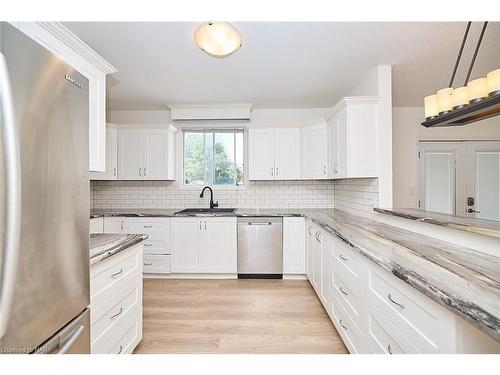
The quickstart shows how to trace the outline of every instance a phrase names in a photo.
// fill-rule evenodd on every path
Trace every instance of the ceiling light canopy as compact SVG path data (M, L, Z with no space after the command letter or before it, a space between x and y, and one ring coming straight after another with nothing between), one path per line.
M195 43L201 50L214 57L226 57L238 50L242 45L241 33L231 24L226 22L208 22L202 24L195 30L193 38Z

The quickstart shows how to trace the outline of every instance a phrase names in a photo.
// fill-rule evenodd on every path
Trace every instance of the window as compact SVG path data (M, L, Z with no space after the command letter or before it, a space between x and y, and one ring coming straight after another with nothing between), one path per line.
M243 141L244 135L243 130L204 130L200 131L194 130L185 130L183 135L184 137L184 186L191 186L206 185L239 186L244 185L244 173L243 162L244 148Z

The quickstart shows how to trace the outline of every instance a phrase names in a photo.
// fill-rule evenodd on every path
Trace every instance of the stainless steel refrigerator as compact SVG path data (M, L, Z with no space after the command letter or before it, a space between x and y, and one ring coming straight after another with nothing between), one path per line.
M89 312L89 205L88 140L88 80L61 59L7 23L0 23L0 240L2 248L0 258L0 353L90 353Z

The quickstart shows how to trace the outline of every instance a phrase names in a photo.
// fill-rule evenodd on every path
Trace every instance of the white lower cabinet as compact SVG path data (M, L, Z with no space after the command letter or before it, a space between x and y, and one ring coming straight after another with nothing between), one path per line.
M172 260L171 269L173 273L207 273L236 274L237 260L236 217L200 217L198 218L172 218Z
M132 352L142 338L142 265L143 249L142 244L137 244L90 267L90 307L91 329L91 354L127 354Z
M306 272L306 261L305 240L306 242L305 222L304 218L298 217L283 217L283 274L288 275L304 275Z
M389 354L412 353L500 353L500 344L451 312L379 266L365 258L348 244L306 219L305 224L306 275L350 353L382 353Z
M90 219L90 221L89 230L90 234L95 234L104 233L104 218L102 217L96 217L98 218L94 218Z

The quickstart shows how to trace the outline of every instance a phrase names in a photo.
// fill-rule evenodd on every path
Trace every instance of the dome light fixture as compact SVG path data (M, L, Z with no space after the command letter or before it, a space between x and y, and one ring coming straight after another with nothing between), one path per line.
M226 57L232 54L242 46L242 41L240 32L231 24L227 22L210 22L212 21L201 24L194 32L193 39L195 44L202 50L213 57Z

